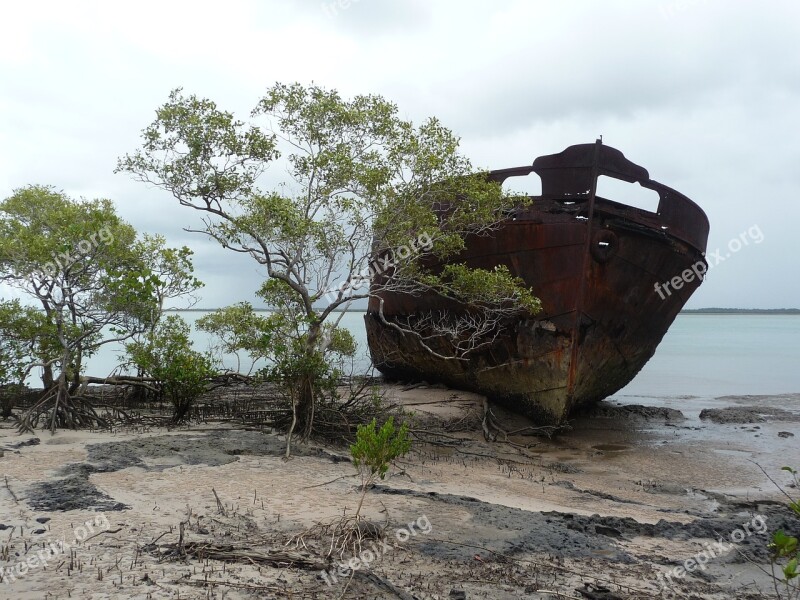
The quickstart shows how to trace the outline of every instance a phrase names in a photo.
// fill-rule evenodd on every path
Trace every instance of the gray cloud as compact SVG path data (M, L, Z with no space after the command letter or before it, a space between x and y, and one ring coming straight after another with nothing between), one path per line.
M163 233L175 245L188 244L196 250L197 275L207 282L201 305L210 306L250 299L262 276L256 264L182 228L199 224L197 213L181 207L167 194L112 173L118 156L136 149L139 133L174 86L209 97L245 118L263 90L276 81L316 82L347 94L377 92L398 103L402 115L418 120L434 114L461 136L464 150L479 166L495 168L520 165L575 143L592 142L597 135L649 170L653 177L691 196L708 212L713 227L709 247L719 247L757 223L764 233L764 243L744 249L715 269L690 306L800 306L796 264L800 149L793 138L800 125L800 57L795 47L800 34L800 4L780 0L765 6L709 0L680 0L644 3L578 0L569 3L513 1L496 4L475 1L399 2L359 0L332 15L324 9L334 0L271 1L193 2L157 3L151 0L137 3L43 2L9 5L0 28L0 196L29 183L49 183L74 195L114 198L121 215L141 230Z

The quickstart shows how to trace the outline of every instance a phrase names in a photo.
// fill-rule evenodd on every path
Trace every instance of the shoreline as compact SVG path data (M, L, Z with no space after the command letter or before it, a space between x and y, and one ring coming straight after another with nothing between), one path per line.
M579 598L578 590L607 590L621 598L646 598L661 593L659 581L671 581L670 590L705 599L774 597L756 568L740 557L739 550L765 561L765 535L754 531L726 553L719 552L689 572L684 563L714 548L718 533L729 538L760 514L769 529L793 526L780 494L756 465L781 482L781 464L800 466L800 396L738 397L701 409L727 411L700 419L695 410L605 402L572 422L572 428L552 439L515 435L506 443L484 441L480 426L483 397L438 387L385 386L388 398L412 414L416 437L414 448L365 499L366 515L392 535L405 527L409 537L368 546L376 557L367 566L328 586L318 569L276 568L239 560L164 559L152 545L177 544L181 522L185 525L186 544L247 546L252 550L306 552L285 543L320 520L337 518L355 506L357 481L345 449L311 444L296 447L298 454L289 461L282 461L283 437L219 422L171 430L63 431L18 437L8 423L0 423L1 465L9 487L0 490L0 526L10 559L0 561L4 570L49 539L67 538L100 514L106 516L111 527L69 549L71 553L0 586L0 598L74 597L203 598L226 591L225 598L288 597L316 598L339 597L352 574L345 597L553 598L548 589ZM507 431L530 425L525 419L493 407ZM409 523L431 524L410 535ZM325 563L337 569L345 557ZM755 580L765 595L748 587Z

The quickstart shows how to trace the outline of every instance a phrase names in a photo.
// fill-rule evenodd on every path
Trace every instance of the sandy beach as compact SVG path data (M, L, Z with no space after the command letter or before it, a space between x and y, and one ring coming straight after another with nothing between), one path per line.
M389 386L386 397L409 411L415 435L414 447L365 498L365 515L382 528L382 537L365 543L357 571L348 570L349 556L323 558L311 535L297 537L314 526L353 512L358 501L358 481L346 448L298 444L293 459L283 461L284 439L279 434L216 422L171 430L159 428L107 432L67 431L18 436L9 421L0 425L0 569L0 598L420 598L775 598L766 573L768 536L778 528L797 531L798 522L785 507L785 498L769 478L782 485L790 483L784 465L800 466L798 396L728 397L711 401L688 398L647 405L603 402L552 439L514 434L506 440L485 441L481 427L483 397L441 388ZM531 425L524 419L494 407L497 420L510 432Z

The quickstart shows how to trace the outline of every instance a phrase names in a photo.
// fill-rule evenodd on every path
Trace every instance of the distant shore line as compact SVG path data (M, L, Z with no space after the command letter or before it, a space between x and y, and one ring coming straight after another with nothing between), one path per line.
M800 309L793 308L789 309L785 308L779 309L752 309L730 308L703 308L699 309L682 309L679 314L725 315L800 315ZM188 308L184 309L176 308L167 308L164 312L212 312L220 309L212 308ZM332 312L343 312L366 313L366 309L348 309L344 310L336 310ZM271 309L265 308L255 308L254 312L271 312Z
M800 315L800 309L765 309L713 308L704 308L700 309L685 309L680 311L680 314L710 314L717 315L721 314L746 315Z

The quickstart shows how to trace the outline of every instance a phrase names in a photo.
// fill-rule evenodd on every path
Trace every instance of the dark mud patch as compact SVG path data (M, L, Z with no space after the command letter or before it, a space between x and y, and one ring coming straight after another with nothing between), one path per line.
M167 435L97 444L87 446L88 457L86 462L67 464L56 473L58 479L33 485L28 490L27 498L30 505L38 510L61 511L80 509L104 511L120 511L131 507L115 501L96 487L90 480L91 474L113 472L132 467L137 467L149 471L159 471L179 465L198 465L221 466L236 461L240 455L270 456L281 456L285 451L285 442L276 435L252 431L221 430L217 431ZM294 456L318 456L337 462L347 459L318 448L297 445L292 448Z
M483 540L480 545L500 555L512 555L520 553L542 553L569 558L602 558L619 563L632 564L640 561L616 543L620 540L632 540L639 537L681 541L704 539L712 543L722 540L730 542L734 533L749 527L750 532L740 540L735 537L737 551L728 553L720 562L739 563L749 560L769 561L768 542L774 530L795 531L800 527L800 519L781 503L753 503L746 506L739 502L725 507L717 514L700 518L684 523L661 519L655 524L639 522L632 518L594 515L586 516L557 512L540 513L488 503L469 497L376 486L375 491L382 494L408 496L463 509L471 514L470 525L448 533L448 540L424 539L420 547L422 552L436 559L469 561L475 553L477 539ZM432 509L428 515L435 531L435 516Z
M583 472L583 470L577 466L568 462L561 461L557 461L544 465L547 470L551 472L555 472L565 474L578 474Z
M741 424L775 422L796 422L800 421L800 416L784 409L765 406L742 406L740 407L732 407L709 409L703 409L700 414L700 420L709 420L718 424Z
M637 501L623 498L604 492L588 489L581 489L577 487L570 481L557 481L551 485L553 485L579 493L622 504L627 504L642 505L642 503Z
M151 471L158 471L178 465L196 465L221 466L236 461L239 455L278 456L285 452L285 443L276 436L253 431L241 431L224 430L218 431L187 434L144 437L122 441L91 445L87 447L88 455L88 463L96 466L103 471L115 471L130 467L139 467ZM300 446L293 450L296 456L319 456L322 452Z
M0 446L0 457L4 456L4 452L13 452L19 454L21 449L27 447L34 446L40 444L40 439L36 437L29 438L31 439L13 443L9 443L4 446Z
M677 496L684 496L689 493L690 489L685 485L669 482L654 482L641 486L644 492L654 494L661 494Z
M635 404L631 405L615 406L601 402L585 411L581 416L596 418L602 418L649 421L672 422L685 420L685 416L680 410L664 407L654 407Z
M530 512L500 505L491 504L469 497L376 486L376 491L382 494L408 496L465 509L471 514L470 526L447 532L448 540L423 538L418 546L420 552L435 559L463 561L471 561L476 553L477 544L498 555L513 555L519 553L549 553L572 558L600 557L623 563L631 563L635 560L624 550L615 545L612 539L619 534L615 530L612 534L600 524L600 530L580 522L580 518L566 514ZM435 532L436 520L433 514L430 519Z
M128 505L115 501L109 496L99 490L85 477L79 474L75 474L52 481L36 483L28 489L28 502L35 510L50 511L62 511L84 509L89 509L97 511L119 511L129 509Z

